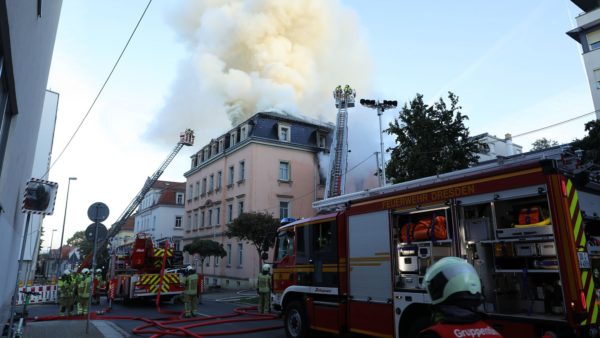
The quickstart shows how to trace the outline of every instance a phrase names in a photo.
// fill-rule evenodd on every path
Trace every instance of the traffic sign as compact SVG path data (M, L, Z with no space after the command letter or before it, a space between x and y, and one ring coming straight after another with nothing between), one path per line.
M91 221L96 222L101 222L107 219L109 214L109 209L106 204L105 204L101 202L96 202L91 205L88 209L88 216Z
M107 236L108 235L108 231L106 227L101 223L92 223L87 227L85 232L85 236L88 241L93 242L96 234L96 224L97 226L97 240L100 241L104 240Z

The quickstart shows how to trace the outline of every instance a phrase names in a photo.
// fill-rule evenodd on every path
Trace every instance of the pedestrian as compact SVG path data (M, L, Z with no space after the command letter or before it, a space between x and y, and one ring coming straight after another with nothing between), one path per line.
M184 312L184 318L189 318L193 317L198 316L197 308L198 286L198 276L192 267L188 265L184 271L184 276L181 280L184 289L183 294L185 314Z
M272 281L270 273L270 264L264 264L262 268L262 272L258 277L257 293L259 294L259 300L258 311L262 314L270 312L270 303L271 287Z
M88 311L90 292L90 286L91 280L90 271L88 268L84 268L81 274L81 278L79 278L78 287L78 294L77 315L87 315Z
M63 317L71 315L73 304L73 290L74 292L72 281L70 274L70 270L66 269L63 273L61 277L58 282L58 290L59 312L59 316Z
M463 259L456 257L444 257L432 265L427 271L424 278L423 284L431 299L432 309L432 325L419 333L418 338L425 338L466 337L474 336L473 331L480 338L503 338L498 332L482 320L483 315L476 310L483 300L480 279L473 266Z

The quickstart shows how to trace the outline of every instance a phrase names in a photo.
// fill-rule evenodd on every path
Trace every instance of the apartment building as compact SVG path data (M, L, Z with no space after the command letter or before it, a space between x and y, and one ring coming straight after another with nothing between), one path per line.
M576 17L577 28L567 32L570 37L579 42L582 48L584 62L596 114L596 119L600 119L600 3L596 0L572 0L571 2L580 8L583 12Z
M183 222L184 212L185 182L180 182L160 181L154 183L149 191L144 197L135 216L134 234L144 233L152 237L153 240L159 243L168 240L171 246L176 250L180 250L183 238Z
M253 287L259 271L260 259L253 244L224 236L228 224L243 212L258 211L271 213L275 218L314 216L312 202L323 197L324 176L319 173L319 153L328 151L334 125L278 112L260 112L227 132L214 138L191 157L191 169L184 174L186 178L186 196L183 245L190 243L196 238L211 239L223 244L228 256L221 258L209 258L203 268L206 285L216 285L226 288ZM184 262L193 265L200 271L197 260L184 253Z

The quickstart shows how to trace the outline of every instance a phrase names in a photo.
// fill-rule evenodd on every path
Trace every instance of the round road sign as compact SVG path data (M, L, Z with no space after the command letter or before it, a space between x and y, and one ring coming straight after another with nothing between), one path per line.
M87 227L85 232L85 236L88 241L92 242L94 241L94 237L96 234L96 224L97 226L97 240L100 241L104 240L107 236L108 235L108 231L106 227L101 223L92 223Z
M106 204L105 204L101 202L96 202L91 205L88 209L88 216L91 221L96 222L101 222L107 219L109 214L109 209Z

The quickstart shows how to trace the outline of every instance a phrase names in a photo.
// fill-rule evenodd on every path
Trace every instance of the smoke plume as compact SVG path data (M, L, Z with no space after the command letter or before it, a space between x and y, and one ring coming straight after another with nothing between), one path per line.
M328 122L334 122L336 111L332 95L335 86L349 84L360 92L369 87L371 64L366 42L360 31L356 14L336 0L188 0L178 13L172 15L171 22L189 50L189 58L181 62L178 73L165 105L151 124L147 134L155 140L171 140L173 135L188 127L196 130L200 143L215 137L260 111L275 110L312 117Z

